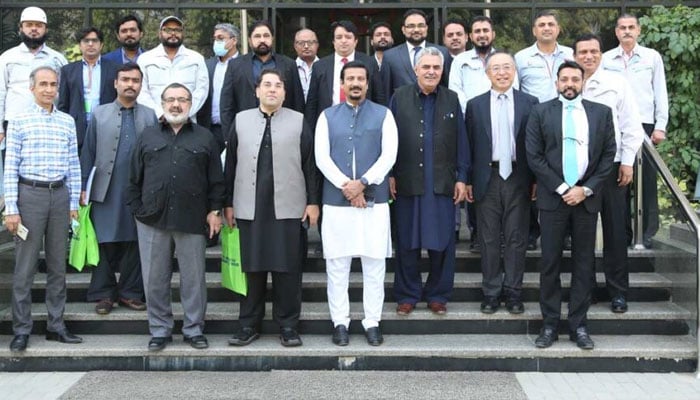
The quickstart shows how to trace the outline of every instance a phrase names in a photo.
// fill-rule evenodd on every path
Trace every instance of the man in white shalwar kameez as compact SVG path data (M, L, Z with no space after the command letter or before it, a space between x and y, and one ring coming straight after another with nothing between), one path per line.
M322 226L323 252L326 262L328 281L327 291L331 318L334 325L333 343L342 347L349 343L348 327L350 322L348 286L351 261L354 256L361 258L363 273L363 297L364 317L362 323L368 343L377 347L384 341L379 326L384 298L385 259L392 254L390 229L388 173L395 162L398 144L397 128L391 112L385 107L366 99L368 68L360 62L354 61L346 64L341 71L341 84L339 89L345 101L322 112L317 122L315 137L315 154L317 166L325 178L323 188L323 222Z

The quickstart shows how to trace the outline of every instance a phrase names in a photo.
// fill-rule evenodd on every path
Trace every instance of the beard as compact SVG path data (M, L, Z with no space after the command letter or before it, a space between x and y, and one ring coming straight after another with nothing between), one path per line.
M483 46L475 44L474 43L474 47L477 53L482 54L487 54L490 52L491 48L491 44L483 45Z
M271 52L271 48L266 44L262 43L255 47L254 50L255 55L261 56L265 56L269 54Z
M415 46L420 44L424 42L426 40L427 36L421 36L420 38L416 39L413 38L413 36L406 36L406 41Z
M171 125L183 125L189 119L188 115L184 114L175 115L168 112L169 111L164 111L163 116L167 123Z
M128 50L135 50L139 48L140 46L140 41L138 40L131 42L120 42L120 45L124 48Z
M374 51L385 51L391 48L392 47L392 43L386 42L383 45L381 42L372 46Z
M580 91L578 91L574 88L568 87L570 88L566 88L561 92L560 93L565 99L569 100L573 100L577 98L580 94Z
M19 33L20 37L22 41L28 48L33 50L38 48L44 44L47 38L47 33L42 36L36 38L32 38L26 35L22 32Z
M161 40L162 45L169 48L177 48L181 46L182 44L182 39L178 39L174 42L173 42L166 40Z

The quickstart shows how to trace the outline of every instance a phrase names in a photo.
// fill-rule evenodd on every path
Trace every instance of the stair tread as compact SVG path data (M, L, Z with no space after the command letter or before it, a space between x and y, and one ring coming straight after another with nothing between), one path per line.
M149 336L144 335L82 335L84 343L76 345L45 341L42 335L31 335L27 350L20 356L10 352L7 346L0 347L0 358L41 357L72 357L76 358L101 357L141 357L145 356L164 357L346 357L420 357L473 358L614 358L661 359L688 359L697 357L697 340L689 335L670 336L658 335L592 335L596 348L592 351L579 350L564 334L550 349L537 349L534 345L535 335L520 334L504 335L432 334L427 337L412 335L385 335L384 345L377 347L369 346L362 335L351 335L350 345L343 347L332 345L329 335L302 335L303 347L285 348L281 346L277 335L264 335L251 345L242 347L228 346L227 341L230 335L207 335L210 345L209 349L197 350L184 343L179 334L174 336L174 342L161 352L155 353L148 352L146 348ZM7 343L11 340L11 335L0 336L0 342Z
M629 274L629 283L631 288L670 288L673 282L659 273L647 272L634 272ZM454 288L481 288L482 274L478 273L455 273ZM67 289L87 289L90 283L91 273L86 272L82 273L72 273L66 274ZM302 278L302 284L304 288L326 288L326 272L304 272ZM525 272L523 280L523 289L539 288L539 273L533 272ZM207 288L220 288L221 276L219 272L206 272ZM47 273L36 273L33 289L42 289L46 287ZM350 288L362 287L362 272L350 272ZM0 273L0 289L9 289L12 285L12 274L6 273ZM561 273L562 286L566 288L570 287L571 273ZM180 274L174 272L170 287L179 288ZM605 280L604 273L600 272L596 277L599 287L603 287ZM394 273L386 272L385 283L393 284ZM427 278L427 273L423 273L423 281ZM271 283L271 277L268 277L268 283Z
M480 312L480 302L454 302L448 304L448 313L442 316L433 314L422 303L408 316L400 316L395 313L395 303L384 303L382 319L386 321L398 321L485 320L494 321L511 320L541 320L539 304L532 302L525 303L525 313L517 315L510 314L503 308L494 314L484 314ZM689 319L693 316L689 311L672 302L664 301L660 302L629 302L629 311L623 314L612 313L607 302L591 305L588 314L588 320L670 320ZM94 311L94 303L75 302L77 303L67 303L64 315L65 321L147 321L147 313L127 309L123 307L116 307L109 315L97 315ZM238 320L239 302L210 302L207 306L207 320L214 321ZM301 320L330 320L327 302L306 302L302 305ZM47 312L44 304L34 303L32 307L33 320L46 320ZM363 311L361 302L350 302L351 319L357 320L362 318ZM175 320L182 320L183 315L181 303L173 303L173 312ZM11 307L6 307L0 311L3 321L12 321ZM266 320L272 320L272 303L266 303ZM566 319L567 305L562 303L562 319Z

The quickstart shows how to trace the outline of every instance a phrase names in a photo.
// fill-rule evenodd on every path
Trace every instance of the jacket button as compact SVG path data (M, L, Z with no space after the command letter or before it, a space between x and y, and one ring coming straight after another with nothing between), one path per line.
M422 132L420 135L419 133L419 137L422 138L423 136Z
M352 136L350 136L349 135L348 140L352 140Z
M351 154L351 150L348 150L347 153L350 154Z
M419 167L423 167L423 163L419 163Z
M419 151L422 152L423 152L423 148L420 148Z

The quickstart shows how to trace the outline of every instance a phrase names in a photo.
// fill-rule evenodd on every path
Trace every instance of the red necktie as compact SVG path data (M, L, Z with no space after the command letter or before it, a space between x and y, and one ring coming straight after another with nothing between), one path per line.
M346 98L343 87L342 82L340 82L339 98L339 102L342 103L346 102ZM341 60L341 62L344 66L348 61L348 60L345 56Z

